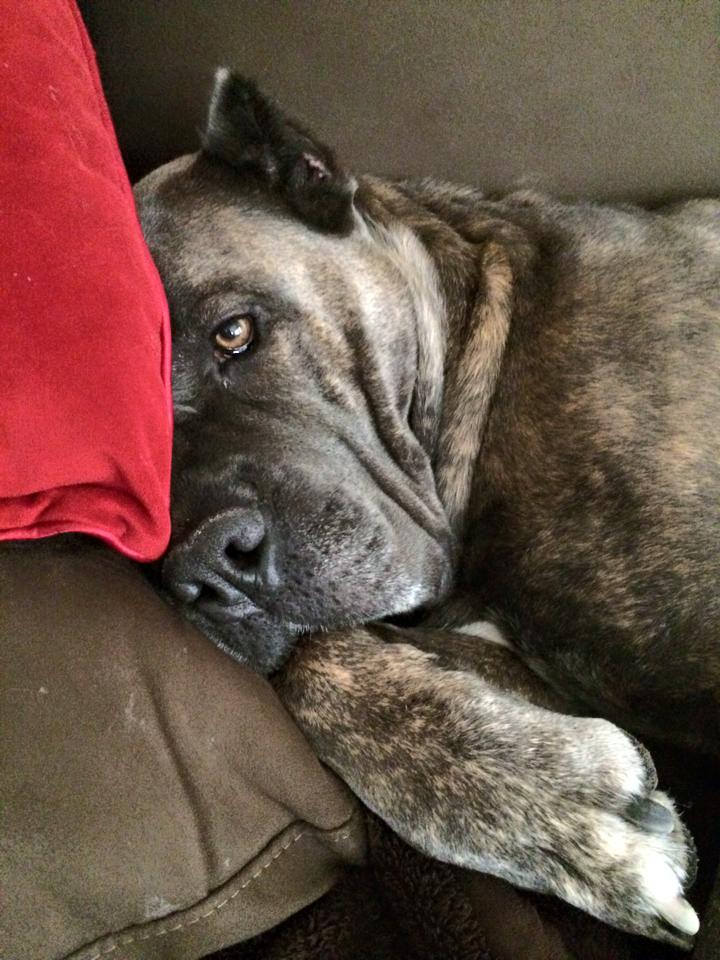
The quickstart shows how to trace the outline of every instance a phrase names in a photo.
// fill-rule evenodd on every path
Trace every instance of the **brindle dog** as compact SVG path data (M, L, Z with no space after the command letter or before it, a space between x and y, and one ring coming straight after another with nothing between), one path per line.
M524 191L493 202L475 190L429 180L396 181L348 175L328 149L237 75L219 71L201 151L154 171L136 189L142 225L168 292L173 322L176 429L172 545L164 564L165 583L190 618L232 655L277 678L278 689L321 755L399 834L431 855L556 895L624 929L688 946L697 928L697 917L682 895L695 870L692 844L669 798L660 792L648 753L615 725L716 755L720 720L720 512L720 203L699 200L659 211L558 202ZM364 625L414 613L415 626ZM506 637L516 652L484 642Z

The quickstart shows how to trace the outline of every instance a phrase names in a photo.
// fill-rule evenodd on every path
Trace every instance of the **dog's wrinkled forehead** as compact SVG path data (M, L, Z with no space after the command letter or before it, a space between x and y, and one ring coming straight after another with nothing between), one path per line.
M318 232L299 221L258 191L240 188L237 179L198 156L181 158L155 172L138 186L137 197L143 229L171 300L202 298L219 286L234 287L259 296L269 296L319 320L370 322L382 320L389 286L403 300L403 284L392 262L378 245L371 242L358 217L358 226L345 237ZM176 316L173 323L181 323L187 318Z

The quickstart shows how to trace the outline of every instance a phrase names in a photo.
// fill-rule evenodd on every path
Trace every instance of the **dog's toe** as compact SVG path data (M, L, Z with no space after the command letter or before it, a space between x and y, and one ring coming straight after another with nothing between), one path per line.
M594 819L595 852L589 855L595 862L595 869L587 872L587 909L618 927L688 948L699 927L698 916L683 894L694 878L696 865L695 846L669 796L654 790L649 796L635 799L624 810L622 816L611 813L590 814Z
M673 831L675 824L675 820L670 810L662 804L657 802L654 798L639 798L632 801L623 814L628 821L651 833L667 834Z

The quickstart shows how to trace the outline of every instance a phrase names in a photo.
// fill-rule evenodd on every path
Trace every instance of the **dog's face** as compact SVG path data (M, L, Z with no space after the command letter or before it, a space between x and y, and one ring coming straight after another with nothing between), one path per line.
M136 190L144 232L167 290L173 329L173 374L176 423L173 482L173 540L163 568L165 583L196 623L220 645L264 672L277 666L300 631L379 619L433 603L447 588L450 576L450 534L436 491L428 453L413 429L414 410L423 387L418 381L419 330L416 305L405 278L382 245L373 241L353 210L352 182L337 170L330 154L283 118L246 83L224 75L215 90L204 154L180 159L148 176Z

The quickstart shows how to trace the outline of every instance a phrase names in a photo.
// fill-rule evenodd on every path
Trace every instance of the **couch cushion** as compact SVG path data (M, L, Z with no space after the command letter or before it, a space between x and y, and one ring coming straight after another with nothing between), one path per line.
M165 958L192 960L271 927L325 892L333 883L343 862L356 862L362 855L363 832L355 801L341 783L320 764L267 683L222 654L164 604L132 565L100 544L77 548L59 539L0 548L0 704L3 747L0 753L0 939L3 955L13 960Z

